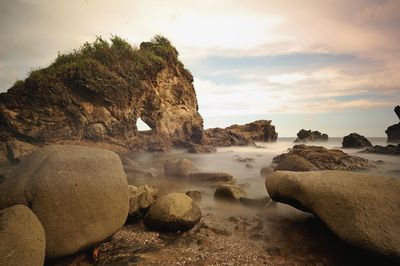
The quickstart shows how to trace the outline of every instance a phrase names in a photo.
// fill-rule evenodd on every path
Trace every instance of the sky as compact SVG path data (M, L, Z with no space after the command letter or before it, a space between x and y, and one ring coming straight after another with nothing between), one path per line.
M88 41L93 41L96 36L109 37L113 34L122 37L134 45L150 40L154 35L160 34L168 38L179 51L181 60L194 76L194 82L199 104L199 111L204 119L205 127L224 127L235 123L242 124L258 119L271 119L281 137L294 136L302 128L322 131L331 136L340 137L355 132L371 137L383 137L385 129L398 121L393 109L400 101L400 0L343 0L339 1L301 0L204 0L200 1L182 0L109 1L105 0L0 0L0 91L5 92L16 80L25 78L31 70L47 66L54 60L58 52L66 53Z

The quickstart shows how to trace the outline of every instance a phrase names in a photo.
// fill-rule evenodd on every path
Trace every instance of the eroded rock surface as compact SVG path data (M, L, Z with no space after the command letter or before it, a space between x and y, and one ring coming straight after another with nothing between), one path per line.
M128 222L132 222L136 221L144 216L148 210L151 205L155 203L158 195L158 189L152 186L144 185L138 187L131 185L128 186L129 192L129 207Z
M301 171L324 170L343 170L366 169L376 166L374 162L368 160L360 157L347 154L340 150L334 149L330 149L320 146L309 146L302 144L298 145L294 145L289 152L274 157L273 162L278 164L278 170Z
M118 37L113 37L110 44L100 38L93 44L87 44L75 53L59 56L49 67L32 72L26 80L17 82L5 93L0 93L0 141L15 138L32 143L57 143L61 142L99 145L113 150L140 149L155 151L170 149L172 145L179 146L187 142L204 143L203 119L198 112L198 106L192 76L178 59L178 53L167 39L159 36L150 42L142 42L139 49L135 49ZM139 117L153 130L147 132L138 131L136 123Z
M295 142L323 142L328 141L328 135L320 132L318 131L314 131L301 129L297 134L297 140L296 138Z
M302 210L310 211L320 218L332 231L342 239L354 245L382 254L400 258L400 212L400 180L381 176L373 176L359 173L338 171L319 171L299 173L300 172L292 172L278 171L266 178L266 187L272 199L289 204Z

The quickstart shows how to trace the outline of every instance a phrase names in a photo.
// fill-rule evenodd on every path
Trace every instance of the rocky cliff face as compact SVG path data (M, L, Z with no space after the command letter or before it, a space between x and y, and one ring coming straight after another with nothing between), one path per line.
M385 131L388 137L387 140L390 143L399 143L400 141L400 122L398 123L388 127L386 131ZM399 119L400 119L400 106L396 106L394 109L394 111Z
M49 67L31 72L26 80L17 82L5 93L0 94L0 140L4 141L15 138L32 143L74 143L102 145L115 150L137 149L154 150L167 150L173 145L178 146L188 142L202 144L205 140L202 118L198 112L198 106L192 76L178 59L178 52L164 37L156 37L150 42L145 42L140 45L140 49L133 48L123 40L114 36L109 43L100 38L91 44L87 43L73 53L59 56ZM139 117L153 130L147 132L139 132L135 123Z

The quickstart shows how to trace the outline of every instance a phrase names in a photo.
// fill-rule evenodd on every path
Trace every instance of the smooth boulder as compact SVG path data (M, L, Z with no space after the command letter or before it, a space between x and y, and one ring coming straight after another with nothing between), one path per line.
M151 206L144 219L144 223L148 228L152 230L169 232L186 231L192 228L200 221L201 215L200 209L192 198L183 193L170 193L160 198Z
M119 156L115 153L110 151L74 145L51 145L37 150L22 160L12 174L6 176L0 186L0 208L21 204L28 206L35 214L43 225L46 235L46 257L56 257L69 255L98 243L115 233L125 222L129 209L128 186Z
M363 136L356 133L351 133L343 138L342 144L343 148L357 148L372 147L372 145L370 141L366 138Z
M23 205L16 205L0 211L0 266L18 265L22 266L26 265L33 266L41 266L44 264L45 256L45 250L46 244L45 233L42 225L35 214L30 209Z
M314 171L319 169L312 163L303 157L300 156L295 154L290 154L286 156L285 156L280 160L278 165L274 168L275 171L279 170L294 171L302 171L300 172L307 171Z
M298 172L278 171L266 178L266 187L271 198L276 201L289 204L297 208L311 212L321 219L332 231L342 239L356 246L389 256L400 257L400 180L388 177L367 175L359 173L339 171L330 171Z
M240 186L228 184L224 184L217 187L214 193L214 198L218 200L229 201L238 201L242 198L248 197L247 196L247 194Z

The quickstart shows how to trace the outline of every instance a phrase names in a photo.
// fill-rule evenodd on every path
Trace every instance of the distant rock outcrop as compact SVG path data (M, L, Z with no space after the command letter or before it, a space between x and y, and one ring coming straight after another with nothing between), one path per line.
M399 143L400 141L400 122L398 123L388 127L386 131L385 131L388 137L387 140L387 142L392 143ZM400 120L400 106L396 106L394 109L394 111Z
M295 142L323 142L328 141L328 135L323 133L321 133L318 131L314 131L302 129L297 133L297 140L296 138Z
M376 145L372 147L370 147L362 151L362 152L373 153L381 154L394 155L400 155L400 144L396 145L392 145L390 144L386 146Z
M356 133L351 133L343 138L342 144L343 148L357 148L372 147L372 145L370 141L366 138L363 136Z
M320 146L307 146L302 144L300 145L294 145L289 152L277 156L273 158L273 162L279 164L274 170L303 171L326 170L343 170L366 169L375 166L375 163L366 159L356 156L350 155L338 149L330 149Z
M198 111L198 106L192 76L179 60L177 51L165 37L156 36L151 42L142 42L138 50L117 36L111 39L111 44L99 37L93 44L87 43L71 54L61 55L48 67L31 72L27 79L17 82L5 93L0 93L0 142L14 138L31 143L75 143L99 146L114 150L141 149L148 150L169 150L173 145L180 146L187 142L200 144L204 142L203 120ZM140 118L153 130L146 132L139 132L135 123Z
M275 126L271 125L272 120L259 120L243 125L233 125L224 129L220 128L212 128L206 130L206 134L211 144L217 146L232 146L230 145L239 146L248 145L252 144L256 141L274 142L278 139L278 134L275 130Z

